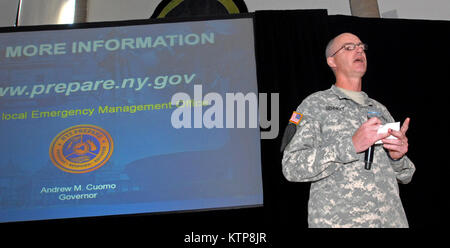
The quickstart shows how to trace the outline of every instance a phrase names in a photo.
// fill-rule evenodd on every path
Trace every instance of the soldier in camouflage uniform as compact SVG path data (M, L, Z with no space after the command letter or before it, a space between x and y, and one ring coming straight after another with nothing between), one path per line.
M377 131L381 124L394 122L393 118L383 105L367 96L361 89L361 79L366 70L367 63L365 53L366 45L362 43L356 35L344 33L331 40L326 50L327 62L336 76L336 84L327 90L314 93L306 98L297 109L303 116L297 127L295 134L284 150L282 162L283 173L287 180L295 182L311 182L310 196L308 206L308 222L310 227L409 227L399 194L398 182L409 183L416 168L405 154L408 149L408 141L406 135L410 119L406 118L399 132L389 129L388 133L378 135ZM373 164L369 171L364 168L364 152L378 140L383 140L383 145L375 145ZM367 112L377 111L380 116L368 119ZM398 139L386 139L391 135Z

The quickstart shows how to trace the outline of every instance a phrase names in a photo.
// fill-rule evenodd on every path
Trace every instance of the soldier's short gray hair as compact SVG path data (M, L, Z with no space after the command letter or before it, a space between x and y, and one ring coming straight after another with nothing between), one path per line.
M330 40L327 45L326 48L325 52L326 58L330 57L333 53L332 49L335 38L334 38Z

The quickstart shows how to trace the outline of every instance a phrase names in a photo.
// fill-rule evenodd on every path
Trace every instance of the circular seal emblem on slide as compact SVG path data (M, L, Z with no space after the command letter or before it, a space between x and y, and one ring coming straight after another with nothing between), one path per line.
M113 151L113 141L109 133L105 130L97 126L85 124L73 126L62 131L53 140L49 149L49 153L51 160L55 166L64 171L71 173L86 173L97 169L103 166L109 159Z

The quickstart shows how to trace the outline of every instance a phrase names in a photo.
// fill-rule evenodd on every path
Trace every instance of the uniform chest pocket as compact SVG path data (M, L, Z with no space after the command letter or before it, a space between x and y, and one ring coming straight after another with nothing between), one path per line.
M359 121L350 119L345 115L340 113L331 112L333 113L328 114L323 123L322 127L322 133L325 140L335 137L341 137L345 135L349 135L354 133L358 127Z

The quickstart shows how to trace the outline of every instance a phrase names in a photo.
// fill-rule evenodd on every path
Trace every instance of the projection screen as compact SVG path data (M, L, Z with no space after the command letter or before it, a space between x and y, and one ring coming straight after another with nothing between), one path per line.
M260 130L254 125L257 88L253 33L253 22L251 18L226 19L164 23L115 25L56 29L41 27L35 30L1 31L0 36L0 222L4 222L97 216L258 206L263 203L260 151Z

